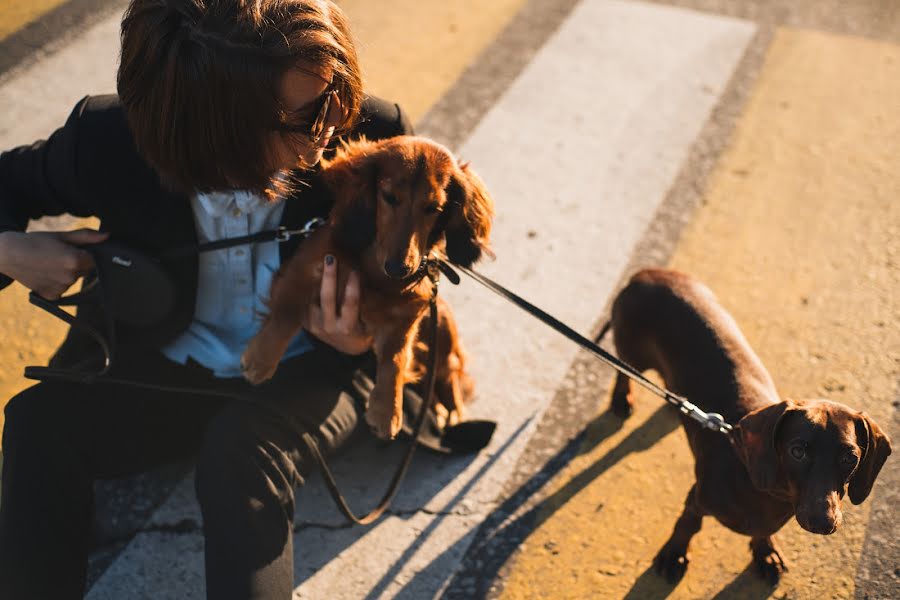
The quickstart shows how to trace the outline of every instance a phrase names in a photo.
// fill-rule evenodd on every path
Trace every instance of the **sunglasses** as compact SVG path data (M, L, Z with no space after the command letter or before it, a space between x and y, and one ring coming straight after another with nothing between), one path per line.
M317 101L318 106L313 109L316 115L311 124L306 122L294 124L280 123L276 126L276 130L284 133L304 135L309 138L313 144L318 144L324 135L333 97L338 93L334 84L330 84L320 96Z

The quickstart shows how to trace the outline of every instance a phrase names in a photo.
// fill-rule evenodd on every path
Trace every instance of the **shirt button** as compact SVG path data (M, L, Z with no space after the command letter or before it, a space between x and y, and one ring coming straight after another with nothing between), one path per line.
M243 249L239 249L235 251L235 255L238 256L242 256L244 255L244 251Z
M248 311L247 307L243 306L242 305L239 309L240 313L245 314L248 312Z
M240 209L236 208L235 208L232 213L234 217L239 217L242 215L242 211Z
M247 279L243 278L239 278L237 282L241 285L243 285L247 283Z

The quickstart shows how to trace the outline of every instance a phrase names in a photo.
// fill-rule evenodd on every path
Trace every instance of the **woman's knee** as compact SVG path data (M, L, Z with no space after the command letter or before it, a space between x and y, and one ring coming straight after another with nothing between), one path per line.
M65 404L61 402L61 390L56 387L41 383L24 390L9 400L4 411L3 445L8 448L12 444L20 440L44 444L48 441L60 441L67 424L74 426L71 421L72 415L67 414Z
M14 396L6 405L2 441L4 457L4 485L8 484L20 499L42 489L40 500L32 495L30 502L52 502L54 498L61 498L73 506L90 496L90 479L85 449L87 436L70 412L72 400L61 395L61 391L39 383ZM50 494L51 489L57 489L65 494Z
M276 423L270 423L253 410L252 406L235 403L225 408L209 423L198 458L195 485L198 499L202 505L208 502L225 503L230 498L239 502L241 498L273 499L287 506L293 507L293 489L303 481L297 464L298 458L291 444Z

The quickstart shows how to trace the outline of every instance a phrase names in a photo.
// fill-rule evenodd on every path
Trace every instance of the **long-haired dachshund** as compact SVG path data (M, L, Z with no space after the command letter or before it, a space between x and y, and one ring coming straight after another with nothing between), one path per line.
M411 363L418 325L426 311L434 284L425 275L425 260L433 250L443 253L451 261L469 267L489 250L489 239L494 205L482 181L467 164L460 164L444 146L423 137L400 136L375 142L362 140L344 145L331 160L323 163L321 175L334 200L328 223L309 237L278 273L272 284L266 319L241 358L245 378L253 384L271 378L291 339L306 325L310 304L318 304L324 256L331 254L339 261L338 290L344 290L351 267L359 272L361 281L360 321L373 338L373 349L377 362L375 383L365 417L375 434L384 438L394 438L402 427L402 385L416 380ZM443 352L445 361L454 355L450 350ZM442 303L442 313L448 313L449 307ZM455 328L443 336L455 336ZM344 301L339 292L338 306Z
M841 501L846 492L854 505L865 501L880 470L891 451L890 439L871 418L846 406L826 400L781 401L771 377L733 320L706 286L684 274L670 270L648 269L635 274L613 303L611 324L619 357L640 370L657 370L670 390L685 397L705 411L719 413L736 428L731 440L683 416L682 420L695 460L696 482L688 494L683 511L669 540L655 558L656 569L673 583L681 579L687 567L687 549L704 516L711 515L729 529L751 537L752 558L761 575L774 585L787 568L772 536L794 516L804 530L826 535L834 532L842 522ZM631 415L630 380L620 374L615 381L611 404L614 412L623 418Z

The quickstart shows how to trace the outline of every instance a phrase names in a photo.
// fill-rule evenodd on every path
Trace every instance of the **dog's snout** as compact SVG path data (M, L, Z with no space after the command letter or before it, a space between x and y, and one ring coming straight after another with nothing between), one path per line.
M842 520L842 513L839 506L825 500L815 502L810 506L803 506L797 507L796 516L798 522L802 528L812 533L824 535L829 535L835 532L841 524Z
M834 520L825 515L811 515L802 521L798 517L798 521L804 529L812 533L823 535L829 535L835 532L838 527L838 523Z
M408 276L412 271L412 269L400 260L389 259L384 262L383 268L386 274L390 277L399 279Z

